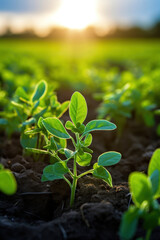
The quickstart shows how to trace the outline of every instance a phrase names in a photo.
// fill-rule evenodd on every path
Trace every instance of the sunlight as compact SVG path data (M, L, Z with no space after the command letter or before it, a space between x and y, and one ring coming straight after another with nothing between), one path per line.
M97 0L62 0L62 2L59 8L55 14L54 15L54 19L53 19L58 25L72 29L82 29L86 27L95 23L97 17L96 8L96 4Z

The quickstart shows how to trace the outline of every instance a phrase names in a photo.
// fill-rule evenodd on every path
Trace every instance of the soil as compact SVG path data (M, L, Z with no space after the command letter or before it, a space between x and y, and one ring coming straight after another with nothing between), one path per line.
M93 143L91 148L94 152L92 163L93 164L101 153L112 150L122 152L122 159L118 164L107 169L111 172L114 187L110 188L106 183L99 179L95 179L90 174L79 180L77 188L75 202L72 208L69 207L70 189L64 180L58 180L51 182L41 182L41 177L43 169L49 162L48 158L34 160L32 156L24 154L19 141L19 134L13 134L12 138L8 139L3 132L0 136L0 161L6 168L10 168L13 172L17 180L18 186L18 192L13 196L7 196L1 193L0 196L0 240L39 240L43 239L50 240L54 239L63 240L85 239L90 240L119 240L118 234L120 221L123 214L131 203L131 199L127 183L129 174L134 171L140 171L146 173L149 161L155 149L160 147L160 141L155 133L155 129L148 128L131 120L126 123L125 131L117 141L116 131L96 132L93 135ZM96 115L95 109L98 104L90 96L86 96L89 111L87 120L95 119ZM160 239L160 228L156 228L153 232L151 238L153 240ZM70 98L70 91L67 96L60 91L57 98L63 101ZM139 225L135 239L146 234ZM89 168L79 167L78 171L79 173ZM66 121L69 115L65 114L63 119Z

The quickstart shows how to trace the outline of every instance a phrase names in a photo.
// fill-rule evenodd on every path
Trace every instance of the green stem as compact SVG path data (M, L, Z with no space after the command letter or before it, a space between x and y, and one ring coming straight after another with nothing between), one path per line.
M71 193L70 204L71 208L74 202L75 196L75 194L77 183L77 172L76 159L77 153L74 157L74 161L73 172L73 180L71 188Z
M75 141L73 137L71 137L72 142L74 146L76 145Z
M149 229L146 234L145 240L150 240L150 238L152 231L153 230Z
M93 172L93 169L92 169L90 170L89 170L83 173L78 176L78 179L85 175L86 175Z
M70 203L70 207L72 207L75 199L75 194L77 183L77 178L75 177L74 176L73 181L71 188L71 194Z
M70 187L71 189L72 187L72 186L69 180L65 177L64 178L64 179L68 184Z
M57 153L53 154L53 155L56 159L57 157L57 159L60 163L62 160L58 155Z
M74 176L70 169L69 168L69 173L72 178L74 177Z

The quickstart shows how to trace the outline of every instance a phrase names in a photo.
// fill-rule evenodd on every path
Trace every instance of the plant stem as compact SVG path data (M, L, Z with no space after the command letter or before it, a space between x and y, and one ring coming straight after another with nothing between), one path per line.
M152 230L150 229L149 229L146 234L145 240L150 240L150 238Z
M93 172L93 169L92 169L90 170L89 170L83 173L78 176L78 179L85 175L86 175Z
M70 187L71 189L72 187L72 186L69 180L65 177L64 178L64 179L68 184Z
M74 146L76 145L75 141L73 137L71 137L72 142Z
M70 204L71 208L74 202L75 196L75 194L77 183L77 170L76 161L77 153L74 157L74 161L73 172L73 180L71 188L71 193Z
M74 176L73 181L71 189L71 194L70 203L70 207L72 207L74 202L75 196L76 187L77 183L77 177L75 177Z

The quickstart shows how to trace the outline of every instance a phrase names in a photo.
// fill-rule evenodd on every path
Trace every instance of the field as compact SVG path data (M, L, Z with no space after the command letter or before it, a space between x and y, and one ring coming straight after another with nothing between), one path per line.
M0 39L0 161L6 169L11 170L17 183L17 192L13 195L8 194L0 184L0 204L0 239L10 240L55 239L80 239L101 240L160 239L160 208L158 200L160 196L160 156L155 150L160 147L160 40L128 39L78 41L70 40L55 42L47 40ZM127 227L122 228L122 215ZM96 118L96 122L87 123ZM134 171L141 172L134 176ZM154 162L154 170L150 161ZM129 214L123 215L128 210ZM120 161L119 152L122 156Z

